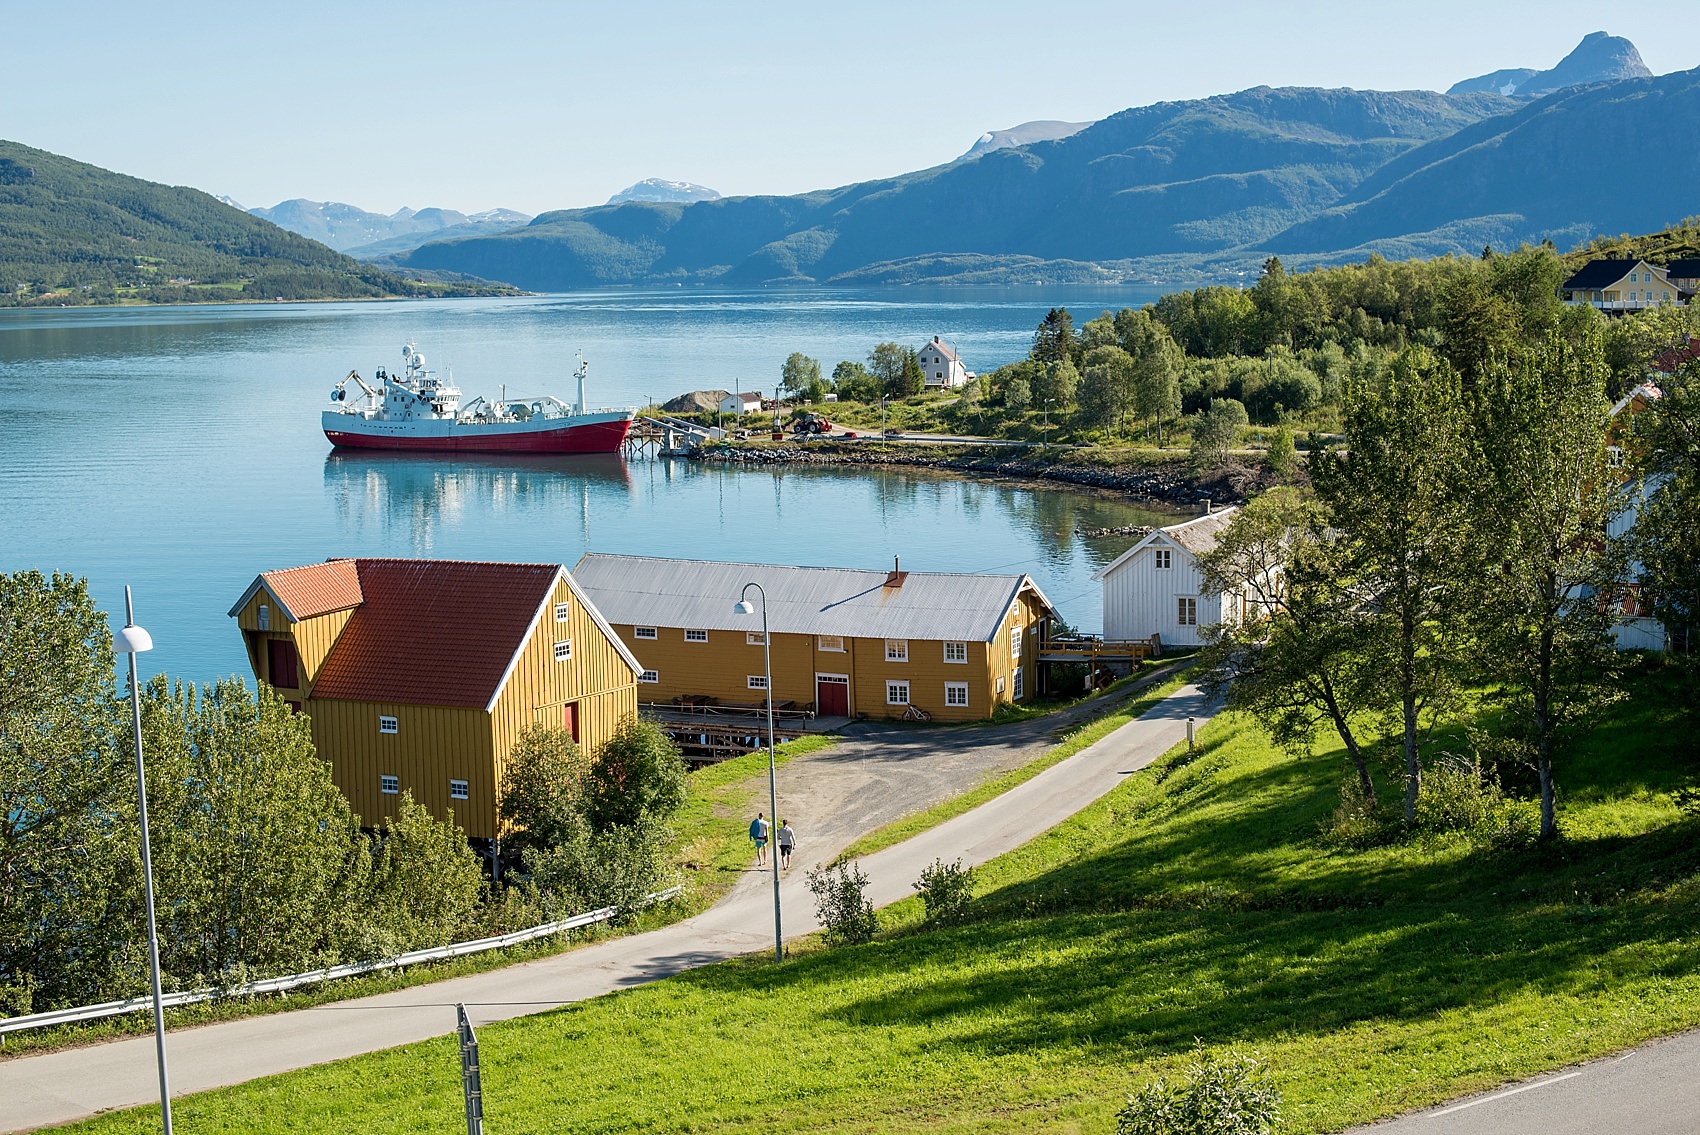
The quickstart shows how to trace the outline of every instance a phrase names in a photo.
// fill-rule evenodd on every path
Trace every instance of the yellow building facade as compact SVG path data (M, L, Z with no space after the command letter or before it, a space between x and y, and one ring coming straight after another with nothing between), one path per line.
M747 565L591 554L573 568L577 578L639 664L639 700L662 704L699 700L723 704L761 704L766 698L760 596L752 587L753 616L734 612L745 583L754 582L767 592L774 704L812 710L822 717L917 717L960 722L990 717L1000 702L1022 701L1036 690L1038 648L1056 611L1029 577Z
M476 841L498 835L496 808L507 758L520 734L533 723L564 727L591 753L637 712L638 663L563 566L360 558L261 573L233 609L256 676L310 717L314 744L364 825L373 827L394 813L404 791L440 817L451 817Z

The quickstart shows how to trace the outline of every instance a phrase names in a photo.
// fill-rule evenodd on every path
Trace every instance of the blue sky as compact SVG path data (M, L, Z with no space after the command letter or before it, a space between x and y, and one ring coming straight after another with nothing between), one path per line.
M1692 0L1616 5L1577 2L1273 3L1217 0L1207 3L857 3L822 6L771 3L527 4L227 4L47 3L0 0L1 136L165 183L193 185L255 206L293 197L340 200L387 212L404 205L537 210L599 203L620 187L648 176L693 180L727 193L789 193L922 168L956 157L983 131L1038 118L1095 119L1133 105L1211 95L1261 84L1443 89L1459 78L1507 66L1550 67L1591 30L1630 37L1656 74L1700 66L1700 49L1673 31L1692 19Z

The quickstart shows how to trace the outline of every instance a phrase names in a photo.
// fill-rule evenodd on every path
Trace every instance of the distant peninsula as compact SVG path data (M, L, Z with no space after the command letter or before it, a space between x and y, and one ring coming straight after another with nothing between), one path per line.
M515 289L452 270L388 269L361 262L194 189L149 182L13 142L0 140L0 307L65 306L91 304L292 301L515 294Z

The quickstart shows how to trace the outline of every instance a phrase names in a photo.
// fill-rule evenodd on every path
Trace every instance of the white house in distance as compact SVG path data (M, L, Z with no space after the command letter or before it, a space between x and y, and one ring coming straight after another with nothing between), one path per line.
M951 346L935 335L918 353L917 357L924 376L925 385L929 388L946 389L958 388L977 377L973 372L969 371Z
M1093 576L1103 584L1103 635L1106 641L1131 641L1158 636L1163 645L1202 646L1201 628L1238 618L1246 597L1208 593L1203 590L1198 558L1215 548L1219 534L1239 510L1229 507L1177 524L1155 530Z
M720 412L727 414L739 415L758 412L762 409L762 395L758 392L742 392L729 394L720 401Z
M1567 305L1590 306L1608 313L1620 313L1658 306L1662 303L1685 304L1692 294L1691 289L1682 286L1696 270L1693 261L1677 261L1668 269L1653 265L1644 260L1618 259L1602 259L1591 262L1560 285L1560 297Z

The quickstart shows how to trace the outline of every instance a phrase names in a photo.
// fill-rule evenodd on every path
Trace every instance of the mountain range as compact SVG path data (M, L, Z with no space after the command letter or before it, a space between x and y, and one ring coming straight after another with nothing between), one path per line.
M388 216L338 202L326 202L297 198L269 207L248 208L247 212L334 249L364 259L407 251L430 240L494 234L527 224L532 216L510 209L493 209L470 215L444 208L413 209L405 207ZM219 198L227 204L242 208L228 198Z
M1700 72L1651 77L1631 43L1596 32L1555 67L1485 90L1390 92L1259 87L1227 95L1131 108L1063 135L990 148L932 169L810 193L679 202L635 201L549 212L505 233L433 241L381 262L403 268L448 270L545 290L653 282L814 283L1189 281L1250 271L1272 252L1318 263L1383 251L1391 255L1429 255L1546 239L1574 243L1604 232L1655 229L1697 210L1687 188L1700 158Z

